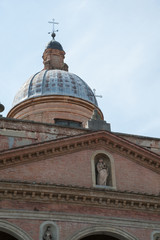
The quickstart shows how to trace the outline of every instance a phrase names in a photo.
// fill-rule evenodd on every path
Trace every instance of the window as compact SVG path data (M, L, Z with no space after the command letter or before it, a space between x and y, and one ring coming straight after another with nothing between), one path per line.
M60 126L73 127L82 127L82 123L77 121L68 120L64 119L53 119L55 120L55 124Z

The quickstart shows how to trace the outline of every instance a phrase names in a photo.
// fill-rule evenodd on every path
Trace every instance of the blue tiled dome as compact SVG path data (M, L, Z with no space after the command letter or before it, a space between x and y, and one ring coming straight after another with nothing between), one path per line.
M30 78L28 80L21 88L16 95L13 102L13 106L14 106L23 101L27 99L32 98L49 95L57 95L70 96L88 101L97 106L98 106L96 99L91 89L90 88L81 78L74 74L66 71L60 70L42 70L34 75Z

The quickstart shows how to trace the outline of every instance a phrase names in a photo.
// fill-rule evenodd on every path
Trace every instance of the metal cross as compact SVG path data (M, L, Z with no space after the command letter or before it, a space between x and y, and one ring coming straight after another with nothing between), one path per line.
M58 31L59 30L55 30L54 25L56 24L60 24L57 22L55 22L55 19L52 19L52 21L47 22L53 24L53 29L52 33L54 33ZM49 33L51 33L50 31Z
M102 95L96 95L96 89L93 89L94 96L97 97L102 98Z

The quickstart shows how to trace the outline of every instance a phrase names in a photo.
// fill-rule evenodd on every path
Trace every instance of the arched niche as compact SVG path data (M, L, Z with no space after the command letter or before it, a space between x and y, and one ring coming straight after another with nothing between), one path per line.
M160 231L156 231L152 232L151 236L151 240L160 240Z
M0 220L0 239L11 240L33 240L26 232L17 226L11 223L6 221ZM7 238L2 238L4 236Z
M93 227L86 228L81 230L77 232L66 240L92 240L90 239L96 240L137 240L139 239L135 237L127 232L123 230L112 227L98 226L91 226ZM98 239L98 238L96 239L97 236L101 237Z
M40 229L39 240L41 240L45 239L45 237L47 233L48 232L53 240L58 240L59 238L59 230L57 224L52 221L47 221L43 222L40 226Z
M92 176L92 178L93 186L99 188L107 188L116 189L116 185L115 170L114 159L112 155L106 151L102 150L99 150L94 152L91 158ZM101 165L102 163L105 167L106 165L106 182L105 184L101 184L98 182L99 174L98 169L98 165ZM105 170L104 169L104 173L103 176L105 174ZM103 159L103 163L102 161Z

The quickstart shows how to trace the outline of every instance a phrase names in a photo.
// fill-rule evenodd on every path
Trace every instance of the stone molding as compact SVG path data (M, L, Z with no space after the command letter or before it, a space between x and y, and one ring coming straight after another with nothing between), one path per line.
M62 103L62 104L67 102L68 104L72 104L80 106L92 112L93 112L94 109L97 109L98 112L101 117L102 121L104 119L102 111L96 106L90 102L87 101L80 98L76 98L71 96L55 95L43 95L45 96L41 96L34 98L30 98L23 101L19 103L12 108L7 115L8 118L17 118L17 114L21 113L20 112L28 107L37 105L45 103ZM23 119L21 115L20 115L19 119ZM80 113L84 115L84 112Z
M2 220L0 220L0 231L6 232L7 233L19 240L33 240L26 232L17 226L9 222Z
M30 132L28 137L27 135L26 137L26 131L19 131L7 129L0 129L0 135L7 136L26 138L33 139L37 139L36 133L34 132Z
M114 226L129 227L140 229L150 229L148 228L160 229L160 221L158 222L153 221L149 220L145 220L125 218L108 217L93 215L75 214L60 212L56 212L52 211L52 212L41 211L19 210L15 210L1 209L0 212L1 219L20 219L35 220L39 220L43 221L43 219L45 224L47 218L49 222L53 222L72 222L102 225L102 223L108 226L110 225ZM155 232L153 233L157 233L157 231Z
M81 188L77 186L68 186L43 184L31 183L30 184L17 182L13 183L14 182L1 182L0 191L0 200L8 199L31 202L56 203L54 202L69 204L88 205L88 206L104 208L117 209L133 210L137 211L138 210L146 212L156 212L156 213L160 212L160 196L147 195L143 194L138 194L130 192L122 192L108 189L108 190L93 188Z
M160 155L159 155L141 147L122 138L115 135L115 134L105 131L94 132L71 137L67 137L57 140L53 140L45 142L39 143L4 151L0 153L0 169L11 167L22 164L45 159L53 157L72 153L72 152L76 152L90 148L90 149L94 149L103 148L107 150L110 150L128 158L141 165L145 167L150 169L155 172L160 173Z

